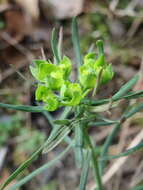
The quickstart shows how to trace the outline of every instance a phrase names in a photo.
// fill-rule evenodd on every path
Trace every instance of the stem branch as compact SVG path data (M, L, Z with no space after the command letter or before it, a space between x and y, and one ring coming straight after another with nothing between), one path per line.
M93 167L95 180L97 184L98 190L103 190L102 182L100 174L100 170L98 161L96 153L93 145L89 135L88 134L87 129L88 128L84 127L84 137L86 145L91 149L91 154Z

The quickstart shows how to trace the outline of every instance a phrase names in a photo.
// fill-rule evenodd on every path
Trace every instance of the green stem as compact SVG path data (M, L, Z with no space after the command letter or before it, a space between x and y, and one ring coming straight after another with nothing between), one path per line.
M82 168L83 164L83 132L80 123L77 123L76 127L75 125L75 158L77 167Z
M97 184L97 189L99 190L103 190L102 180L101 178L99 165L96 152L95 151L95 150L89 135L88 134L87 129L88 128L84 127L84 139L86 144L91 150L91 154L93 167L95 180Z
M103 70L103 68L101 68L97 77L97 79L95 87L92 94L92 96L93 98L96 94L100 85L101 78Z

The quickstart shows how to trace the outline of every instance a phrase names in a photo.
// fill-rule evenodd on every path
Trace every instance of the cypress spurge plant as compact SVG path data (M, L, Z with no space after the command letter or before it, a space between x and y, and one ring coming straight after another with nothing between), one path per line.
M77 167L81 168L81 176L79 186L79 190L85 190L89 171L92 170L96 185L98 190L104 190L107 188L103 186L102 179L103 172L108 160L119 157L128 155L142 148L143 144L142 142L135 147L115 156L108 155L108 151L109 147L112 143L112 141L120 129L122 124L124 121L143 109L143 103L130 105L118 120L111 120L110 118L106 118L104 113L119 106L120 101L125 100L137 99L138 98L143 97L143 91L132 92L132 88L139 79L138 75L134 76L131 80L122 86L117 93L110 98L104 99L97 99L96 96L102 85L106 85L114 76L112 65L106 62L104 51L103 40L98 40L96 44L98 52L96 53L92 52L88 53L83 57L81 53L80 47L78 30L76 18L74 18L72 22L72 40L75 53L77 68L77 78L74 80L71 79L71 74L73 71L73 62L68 56L63 56L59 49L56 31L53 30L51 43L54 57L54 62L47 60L34 60L30 67L30 70L37 83L35 94L35 98L37 102L41 102L39 106L10 105L8 104L0 103L0 107L30 112L40 112L45 115L52 127L52 130L50 135L44 143L32 154L30 158L20 165L1 186L0 190L4 190L7 185L13 180L26 168L42 153L47 153L64 141L68 144L64 151L53 160L45 164L20 180L16 184L9 188L9 190L16 190L34 177L52 166L68 152L72 147ZM111 133L107 137L99 154L97 144L92 139L89 133L89 127L114 126ZM56 110L64 106L64 110L56 121L53 119L49 112ZM71 133L71 138L67 135ZM93 94L90 97L89 94Z

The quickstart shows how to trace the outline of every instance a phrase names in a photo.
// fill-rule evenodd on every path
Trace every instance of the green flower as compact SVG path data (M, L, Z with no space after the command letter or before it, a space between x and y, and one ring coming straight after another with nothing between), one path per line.
M45 65L49 64L47 61L43 60L35 60L33 61L34 65L35 66L30 65L30 70L32 74L35 78L41 82L45 82L45 79L47 75L46 71L44 71L46 72L41 72L41 70L43 71L44 69L44 67ZM42 68L43 68L42 70L41 68Z
M49 111L53 111L57 110L59 106L59 102L56 96L48 96L45 101L46 105L45 104L44 108Z
M114 75L113 68L111 64L108 64L103 70L101 80L101 84L105 84L112 79Z
M70 59L66 56L65 55L61 61L60 60L59 66L62 70L64 74L64 79L68 79L69 76L71 72L72 68L72 64Z
M100 85L107 83L107 82L113 78L114 73L111 64L107 64L105 61L103 45L103 43L100 39L98 42L97 40L98 58L95 53L88 53L84 58L84 63L79 69L79 74L78 78L80 83L73 83L69 82L69 78L72 70L72 63L70 59L68 57L64 56L62 60L60 61L58 65L53 64L49 61L41 60L35 60L34 62L34 66L30 66L30 69L32 74L40 83L36 91L35 96L37 101L43 101L45 104L45 109L49 111L53 111L55 110L60 106L75 106L79 104L80 104L80 102L88 93L90 91L98 84L96 84L100 76Z
M106 83L113 78L114 73L111 64L107 64L105 60L103 45L103 42L100 40L97 41L98 55L99 53L97 60L95 53L88 53L84 58L84 64L80 67L79 71L80 77L79 75L79 80L81 84L84 89L93 89L95 86L96 85L97 79L101 70L103 70L101 76L101 83L99 84L104 84Z
M59 102L56 96L53 92L52 90L45 86L41 85L40 84L36 90L35 97L36 95L36 100L39 101L43 101L46 105L44 106L46 110L51 111L52 111L56 110L59 106Z
M40 100L44 101L49 94L50 92L51 94L51 90L47 87L42 85L39 85L36 90L35 95L35 99L38 101L42 101Z
M30 66L30 69L33 76L39 81L45 83L47 87L53 90L59 90L63 84L64 82L64 73L63 69L58 66L46 61L36 60L35 61L35 66Z
M74 106L78 105L83 97L82 94L82 90L79 84L77 83L71 83L67 81L62 87L60 92L61 98L61 104L64 105L70 106Z
M84 65L86 66L94 69L94 65L95 63L96 57L95 53L87 53L89 54L85 55L84 60Z
M104 55L100 55L97 60L96 60L94 64L94 68L95 70L99 68L97 67L104 67L108 64L105 62L105 58Z
M57 67L55 71L49 73L47 80L47 83L46 83L49 88L53 90L60 90L61 87L64 83L63 75L63 71L59 68Z
M90 67L85 65L84 65L82 66L81 66L79 71L80 77L79 75L79 80L84 90L85 89L91 89L95 87L96 81L97 80L96 71Z

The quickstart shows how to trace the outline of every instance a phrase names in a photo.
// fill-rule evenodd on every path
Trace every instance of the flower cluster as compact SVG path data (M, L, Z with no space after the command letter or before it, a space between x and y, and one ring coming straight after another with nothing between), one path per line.
M105 62L103 47L102 41L98 41L97 45L99 52L97 59L95 54L91 53L87 54L84 58L84 62L82 66L80 66L79 70L78 83L74 82L74 83L70 81L70 76L72 69L72 63L70 59L66 56L63 57L63 58L57 65L50 62L51 61L39 60L35 60L34 62L34 66L31 65L30 68L32 75L36 78L38 82L38 86L36 90L35 96L37 101L43 101L45 105L45 109L49 111L53 111L62 106L74 106L78 105L81 101L87 94L90 91L94 88L97 82L98 76L99 78L99 73L103 73L101 75L100 84L104 84L111 80L114 74L112 69L112 65Z

